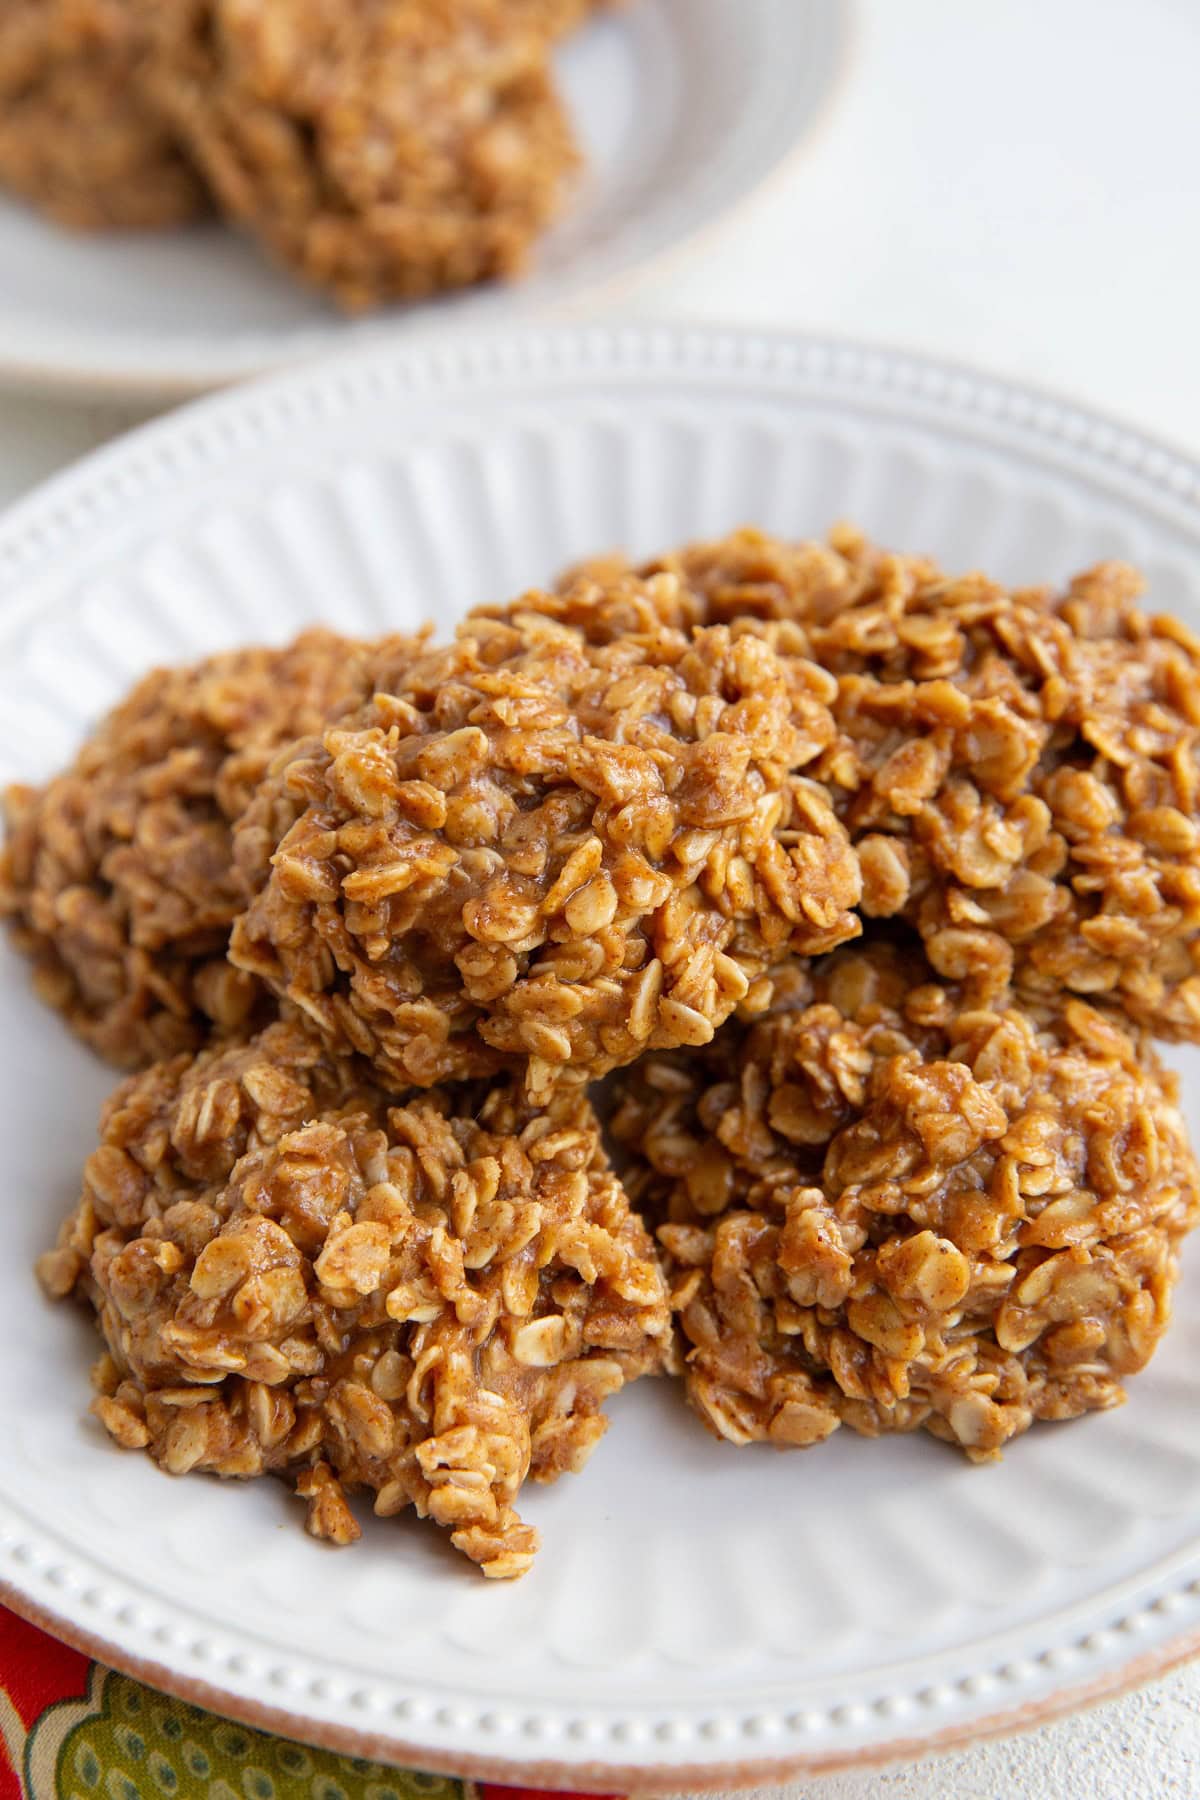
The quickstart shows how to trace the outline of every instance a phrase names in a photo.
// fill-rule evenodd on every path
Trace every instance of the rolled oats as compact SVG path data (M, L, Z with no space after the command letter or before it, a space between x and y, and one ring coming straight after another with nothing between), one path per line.
M1142 613L1132 572L1105 564L1056 593L946 577L929 561L885 555L844 527L825 545L784 545L750 531L634 569L610 557L465 621L448 647L403 637L353 645L326 632L148 677L45 791L13 793L0 896L47 998L114 1061L154 1064L109 1101L77 1209L39 1271L48 1294L84 1296L104 1333L93 1407L114 1439L175 1473L284 1474L307 1504L310 1531L337 1544L360 1535L346 1492L368 1489L380 1517L415 1507L492 1576L521 1574L537 1541L514 1509L520 1484L580 1467L603 1431L602 1401L633 1377L675 1362L673 1311L692 1405L723 1439L809 1446L844 1424L866 1435L923 1428L985 1461L1031 1424L1115 1405L1166 1329L1180 1239L1200 1220L1200 1176L1148 1032L1200 1039L1200 646L1179 624ZM269 107L300 78L291 36L239 0L225 0L222 29L249 34ZM609 1169L584 1085L615 1069L611 1126L629 1161L624 1190ZM527 0L526 30L542 43L579 8L572 0Z
M660 628L595 644L577 622L552 621L516 608L509 618L473 615L450 645L408 665L393 689L279 767L239 835L238 855L255 878L267 867L262 814L286 824L264 887L234 927L231 960L298 1007L336 1049L360 1051L393 1089L523 1067L530 1098L543 1099L559 1079L581 1083L655 1046L706 1042L783 953L824 951L856 933L859 872L844 831L806 767L832 732L824 677L794 665L786 678L768 645L721 628L692 634ZM788 697L807 682L804 709Z
M99 1053L121 1066L135 1066L179 1049L197 1047L212 1024L227 1030L244 1025L255 1007L257 984L224 960L229 927L246 898L233 863L230 824L245 809L280 742L318 726L371 691L376 663L389 668L407 640L357 645L324 631L311 631L283 651L254 649L223 653L195 666L150 673L92 735L70 769L40 790L14 789L7 795L8 838L0 857L0 917L8 915L17 944L34 958L37 989Z
M665 1289L652 1243L607 1164L591 1106L575 1091L532 1113L501 1085L485 1095L430 1093L401 1105L382 1094L359 1068L330 1058L300 1024L276 1023L257 1036L158 1064L126 1082L106 1105L79 1205L41 1269L51 1295L74 1289L93 1306L107 1346L94 1409L118 1444L147 1450L168 1472L287 1476L309 1504L309 1529L340 1544L360 1535L344 1494L367 1489L382 1516L411 1506L449 1530L453 1543L492 1577L522 1574L537 1544L513 1505L525 1478L546 1482L582 1466L604 1430L603 1401L629 1380L660 1368L671 1336Z
M1013 977L1023 991L1047 999L1063 988L1113 1000L1158 1035L1200 1040L1200 643L1178 621L1146 614L1137 603L1141 580L1126 566L1106 563L1080 576L1063 592L1007 590L977 574L952 580L926 559L885 554L843 527L826 544L781 542L749 530L630 569L610 557L572 572L559 595L537 600L551 616L595 602L617 630L651 603L672 627L719 624L768 638L782 655L810 659L837 679L837 735L808 770L825 788L861 853L867 917L901 916L918 925L935 968L950 980L969 979L982 1002L998 998Z
M0 20L0 181L67 226L88 229L163 228L184 222L216 206L251 231L287 266L355 309L521 272L533 241L558 211L579 157L553 77L549 49L605 0L295 0L267 6L240 0L6 0Z
M286 7L263 7L254 0L179 0L159 13L151 90L227 215L247 226L290 269L357 309L520 272L533 241L559 210L577 154L549 65L548 38L586 9L557 0L294 0Z
M659 1229L684 1342L688 1396L709 1428L729 1441L812 1445L844 1423L867 1435L924 1428L985 1460L1037 1419L1064 1419L1121 1402L1124 1378L1145 1366L1168 1323L1179 1241L1200 1219L1200 1181L1177 1105L1177 1083L1117 1013L1068 996L1056 1003L979 1007L929 969L921 980L919 949L877 937L812 965L810 1000L747 1027L729 1027L706 1049L650 1058L618 1077L612 1131L631 1159L626 1179L633 1202Z
M0 12L0 182L64 224L77 229L151 229L174 225L207 211L207 192L142 86L145 0L5 0Z

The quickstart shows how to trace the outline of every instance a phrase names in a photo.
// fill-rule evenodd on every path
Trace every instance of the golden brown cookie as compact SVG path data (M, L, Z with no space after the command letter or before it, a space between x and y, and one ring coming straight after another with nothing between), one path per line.
M805 771L832 733L828 679L810 669L807 707L797 709L798 668L785 673L767 644L719 628L694 634L663 630L592 644L585 623L553 623L518 606L509 618L473 614L450 645L409 664L401 681L274 774L291 799L277 814L283 824L304 809L275 846L263 841L260 801L247 822L250 868L271 873L231 936L231 960L299 1009L336 1049L360 1051L393 1090L520 1068L532 1097L544 1097L557 1079L585 1082L655 1046L705 1042L738 1005L766 1005L765 969L785 954L823 951L857 933L858 865L822 791Z
M1158 1035L1200 1040L1200 642L1180 621L1148 614L1139 606L1140 578L1126 566L1106 563L1077 577L1065 590L1012 591L978 574L952 579L927 559L887 554L844 527L827 544L782 542L752 531L684 549L631 571L619 559L605 558L568 577L558 605L576 609L590 593L621 620L622 571L635 596L654 580L658 614L673 626L719 623L767 638L781 654L810 658L837 679L837 739L810 771L824 783L861 856L867 917L903 916L918 926L935 969L991 1002L1013 978L1025 993L1052 998L1061 988L1113 1000Z
M295 0L286 7L264 8L254 0L180 0L157 16L154 93L226 213L252 231L286 266L354 310L517 273L524 265L531 246L557 211L577 155L547 60L550 18L507 0Z
M867 1435L924 1428L985 1460L1036 1420L1058 1420L1121 1403L1125 1378L1145 1366L1167 1326L1179 1242L1200 1220L1200 1180L1178 1107L1178 1084L1118 1014L1067 996L1059 1005L977 1007L926 968L916 945L872 939L811 965L809 996L748 1028L726 1028L709 1048L649 1059L618 1077L611 1128L629 1161L625 1183L665 1249L686 1357L688 1397L711 1430L732 1443L817 1444L843 1423Z
M84 230L162 228L189 220L209 209L205 188L143 84L145 0L6 0L0 11L0 182L65 225Z
M247 898L233 862L231 830L281 743L321 726L372 691L375 656L385 665L405 649L406 639L356 645L328 631L309 631L284 650L254 648L223 653L188 667L157 670L142 680L87 741L71 768L39 790L14 788L7 796L8 837L0 853L0 917L9 917L16 943L34 959L38 990L102 1056L130 1068L180 1049L197 1047L214 1024L227 1031L245 1023L258 998L256 983L224 960L229 927Z
M664 1285L649 1238L609 1169L591 1108L577 1092L532 1115L501 1088L483 1096L428 1094L399 1106L295 1025L275 1024L256 1038L157 1065L126 1083L106 1106L79 1207L39 1269L50 1293L77 1292L94 1307L108 1350L97 1371L97 1413L118 1443L147 1450L170 1473L281 1474L309 1501L309 1530L340 1544L360 1535L344 1493L365 1489L382 1517L413 1507L448 1531L455 1546L493 1578L523 1574L538 1542L513 1506L525 1478L546 1482L582 1466L606 1427L601 1404L628 1380L661 1367L670 1334Z

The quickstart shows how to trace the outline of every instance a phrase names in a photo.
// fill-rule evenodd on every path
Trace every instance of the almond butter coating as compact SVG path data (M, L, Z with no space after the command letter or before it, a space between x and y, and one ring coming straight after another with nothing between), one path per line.
M6 0L0 12L0 183L66 227L88 230L168 229L215 210L247 230L292 272L353 311L523 272L534 243L565 202L580 157L549 59L554 43L580 26L600 0L172 0Z
M377 670L403 658L409 639L356 644L327 631L313 630L282 650L252 648L219 654L194 665L150 672L92 734L69 769L40 789L14 788L5 797L8 832L0 857L0 918L8 917L15 944L33 959L37 990L95 1050L120 1067L136 1067L183 1048L197 1048L211 1029L236 1030L263 1008L259 986L225 959L229 928L247 897L233 859L231 826L249 804L280 744L322 725L371 691Z
M612 1128L627 1157L626 1186L665 1250L685 1349L688 1397L711 1430L733 1443L817 1444L843 1423L868 1436L923 1427L985 1461L1036 1420L1061 1420L1121 1403L1124 1379L1146 1365L1167 1326L1181 1238L1200 1221L1200 1180L1178 1107L1178 1084L1119 1013L1067 996L1057 1005L977 1005L921 964L920 950L877 937L812 965L810 994L749 1028L728 1028L709 1048L650 1058L618 1077Z
M454 1545L493 1578L523 1574L538 1540L514 1509L520 1486L581 1468L605 1429L602 1403L628 1380L661 1367L670 1341L665 1289L651 1241L607 1165L592 1108L577 1090L533 1114L504 1086L482 1096L429 1093L400 1106L374 1088L361 1069L329 1057L302 1026L282 1023L196 1057L180 1056L133 1077L107 1103L78 1206L39 1271L52 1295L76 1291L94 1308L108 1349L96 1371L98 1417L120 1445L144 1449L171 1474L284 1475L307 1501L310 1531L342 1544L360 1535L345 1494L365 1489L381 1517L412 1507L447 1530Z
M676 627L726 623L737 633L762 635L781 653L814 662L835 677L837 737L811 765L860 853L866 918L903 917L918 926L935 969L990 1003L1012 982L1033 997L1051 999L1062 989L1114 1002L1158 1036L1200 1041L1200 642L1177 620L1143 611L1140 576L1124 565L1103 563L1063 589L1010 590L978 573L952 579L928 559L885 553L845 526L824 543L786 543L752 531L683 549L634 570L610 557L573 572L556 604L579 607L591 593L617 619L653 581L663 620Z
M36 206L63 225L76 230L150 230L178 226L208 211L207 192L142 83L150 0L6 0L0 12L0 184Z
M553 79L548 41L576 21L587 8L538 0L294 0L264 8L258 0L174 0L155 14L148 90L227 216L248 228L292 273L331 292L350 311L520 273L534 241L558 212L577 159L573 135Z
M544 1099L558 1081L585 1082L655 1046L706 1042L738 1006L768 1003L767 969L787 954L821 952L857 933L858 864L821 788L803 772L832 733L829 678L809 669L804 706L768 644L718 628L693 634L660 628L591 643L586 623L547 620L517 604L506 617L474 614L449 646L408 664L394 688L276 771L271 784L307 806L276 846L268 879L232 932L231 960L300 1010L335 1049L359 1051L393 1089L521 1068L530 1098ZM266 866L258 813L243 828L249 867Z
M358 1535L348 1492L432 1516L489 1575L520 1574L535 1542L514 1508L521 1483L579 1467L603 1430L602 1401L633 1376L681 1364L691 1405L726 1442L811 1446L844 1424L867 1436L923 1429L985 1462L1030 1426L1116 1406L1167 1330L1181 1240L1200 1220L1200 1176L1153 1035L1200 1040L1200 645L1179 622L1146 614L1131 570L1106 563L1057 588L1019 590L876 549L846 526L824 543L785 543L748 530L634 566L612 555L465 619L447 645L408 636L355 644L325 632L148 676L46 789L13 793L0 897L46 997L105 1055L148 1068L109 1102L76 1213L40 1269L48 1292L85 1298L106 1337L95 1409L113 1438L177 1473L284 1474L307 1502L310 1530L339 1543ZM575 2L528 0L543 40ZM619 1182L604 1159L594 1100L623 1156Z

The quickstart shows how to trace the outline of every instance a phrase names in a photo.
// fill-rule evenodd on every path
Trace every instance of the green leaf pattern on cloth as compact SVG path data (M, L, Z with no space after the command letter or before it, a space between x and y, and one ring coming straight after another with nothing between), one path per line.
M25 1745L25 1787L29 1800L472 1800L472 1786L451 1778L400 1770L295 1744L221 1719L185 1703L162 1696L115 1672L94 1668L89 1696L52 1705L38 1720Z

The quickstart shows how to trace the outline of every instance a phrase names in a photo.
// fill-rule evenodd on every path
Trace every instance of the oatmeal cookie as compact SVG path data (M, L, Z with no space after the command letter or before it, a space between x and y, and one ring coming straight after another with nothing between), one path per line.
M6 0L0 12L0 182L65 225L85 230L162 228L186 221L208 210L207 192L144 87L145 0Z
M522 269L532 243L556 213L577 155L548 61L552 8L503 0L296 0L287 7L264 8L254 0L177 0L157 18L154 93L227 214L249 228L287 266L353 310L509 275Z
M766 1005L765 967L784 953L824 951L857 933L857 861L821 790L800 773L832 735L829 678L810 668L808 706L798 707L799 665L785 676L768 644L718 628L690 635L654 627L604 644L590 643L584 626L517 610L507 619L474 614L450 644L409 665L404 680L275 776L290 797L281 821L306 808L277 845L267 881L231 934L231 960L302 1010L335 1049L360 1051L394 1090L522 1067L530 1098L543 1098L558 1078L582 1083L654 1046L705 1042L740 1003ZM254 812L247 866L267 866L261 816L275 807L269 795Z
M397 1105L348 1064L331 1059L300 1025L277 1022L255 1038L161 1063L126 1082L104 1109L99 1147L86 1164L82 1201L39 1271L51 1294L76 1291L94 1307L108 1349L98 1368L96 1412L119 1444L146 1449L170 1473L283 1474L309 1502L309 1530L342 1544L360 1535L344 1493L365 1488L384 1517L411 1506L449 1531L454 1545L493 1578L519 1575L530 1565L538 1540L513 1507L525 1478L545 1482L581 1467L605 1429L602 1402L631 1379L661 1367L671 1332L665 1292L652 1243L607 1164L592 1108L576 1091L532 1115L503 1087L479 1097L430 1093Z
M616 623L645 602L651 581L660 617L673 626L720 623L767 637L781 653L809 657L836 676L838 736L809 772L825 783L863 861L863 912L877 919L900 915L918 925L936 969L950 979L969 978L980 1001L996 1000L1013 978L1027 995L1050 998L1061 988L1118 1002L1132 1019L1163 1036L1200 1040L1200 641L1177 620L1145 613L1138 603L1141 579L1125 565L1104 564L1079 576L1064 590L1010 591L978 574L951 579L927 559L884 554L844 527L826 543L787 544L749 530L630 569L617 558L603 559L568 576L556 606L577 607L590 590Z
M974 1008L956 987L921 971L920 949L873 939L811 965L809 1003L722 1034L706 1049L650 1058L619 1077L611 1130L631 1158L625 1184L667 1251L692 1403L710 1429L733 1443L817 1444L843 1423L867 1435L924 1428L984 1461L1036 1420L1059 1420L1120 1403L1125 1378L1146 1365L1167 1325L1179 1241L1200 1219L1200 1180L1177 1105L1177 1084L1120 1016L1069 996L1055 1006Z
M228 1031L246 1023L258 993L256 982L224 960L230 924L247 898L233 864L231 829L280 744L316 727L371 693L376 656L384 668L403 655L406 639L359 646L325 631L310 631L285 650L251 649L222 653L194 666L154 671L100 725L69 769L40 790L16 788L7 795L8 838L0 857L0 917L8 915L17 945L34 959L37 989L99 1053L122 1068L199 1044L213 1024Z

